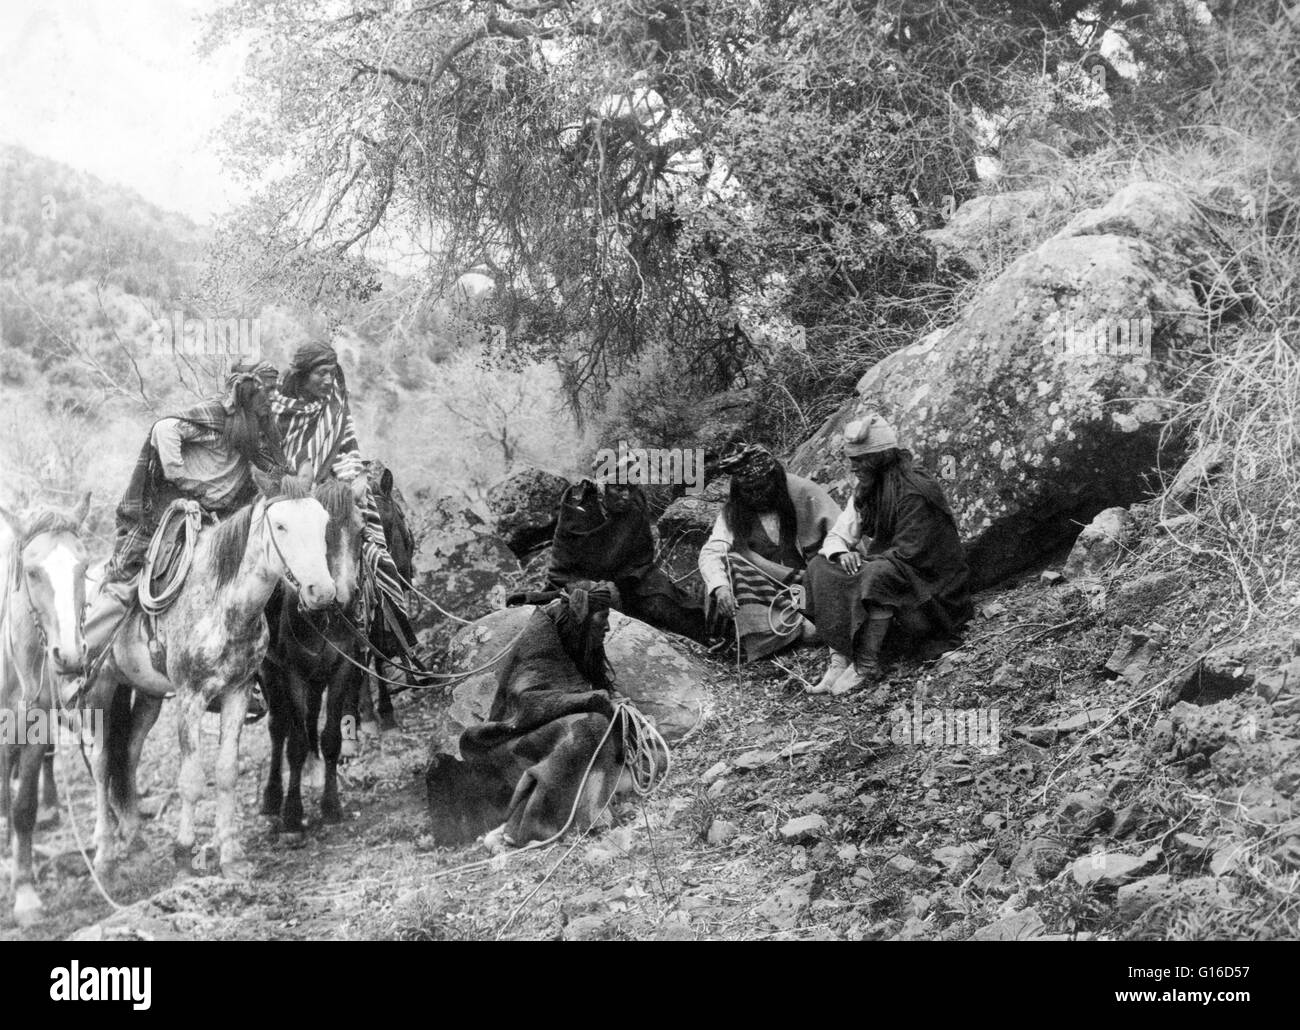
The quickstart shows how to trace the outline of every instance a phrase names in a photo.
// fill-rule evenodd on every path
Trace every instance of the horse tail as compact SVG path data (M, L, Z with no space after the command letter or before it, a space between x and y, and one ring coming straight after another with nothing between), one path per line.
M131 775L129 752L132 727L131 705L133 690L125 684L118 684L113 691L105 729L107 756L107 784L111 799L116 807L126 806L131 794Z

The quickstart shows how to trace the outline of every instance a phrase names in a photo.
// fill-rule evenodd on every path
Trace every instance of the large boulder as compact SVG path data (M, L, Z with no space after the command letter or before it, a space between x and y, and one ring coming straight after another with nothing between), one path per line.
M1191 202L1173 187L1143 182L1120 191L1102 208L1080 215L1059 233L1013 263L972 301L955 324L935 331L873 366L857 385L858 397L846 403L795 453L790 470L823 482L840 501L849 494L851 475L838 442L845 423L867 409L878 410L895 425L902 445L941 477L967 548L977 588L1020 570L1066 542L1099 511L1139 500L1153 486L1150 476L1188 347L1204 336L1196 290L1209 230ZM1151 355L1068 352L1049 344L1065 329L1150 317ZM1178 449L1172 443L1164 455L1165 465Z
M616 673L616 688L654 721L658 730L670 743L679 739L697 724L709 699L703 684L707 666L675 645L669 635L618 612L611 612L605 651ZM481 667L509 646L534 612L535 606L523 605L494 612L461 629L451 642L446 672L459 672ZM461 731L486 719L496 688L496 665L454 686L443 729L446 747L453 748Z
M755 389L738 389L709 396L693 404L685 413L683 428L688 431L682 438L683 443L704 448L706 465L711 469L718 459L736 442L749 442L759 427L764 409Z
M698 557L700 549L709 536L729 492L730 476L725 476L708 483L702 495L681 497L674 500L658 519L656 525L660 543L658 551L660 565L684 590L702 592L703 585L698 575Z
M522 557L535 548L550 541L554 532L559 502L569 483L564 477L537 468L529 467L515 471L489 489L486 500L491 513L493 531L505 541L517 556Z
M503 606L505 597L521 582L522 570L518 560L505 541L491 532L484 520L467 505L443 498L431 515L431 524L414 555L415 585L420 592L432 598L442 609L460 618L473 620ZM449 617L422 599L417 599L413 624L417 631L427 630L445 623Z
M1042 227L1051 208L1047 194L1040 190L1022 190L976 197L962 204L942 228L922 231L922 235L933 244L939 265L969 275L980 274L1010 248L1018 249L1025 239L1042 232Z

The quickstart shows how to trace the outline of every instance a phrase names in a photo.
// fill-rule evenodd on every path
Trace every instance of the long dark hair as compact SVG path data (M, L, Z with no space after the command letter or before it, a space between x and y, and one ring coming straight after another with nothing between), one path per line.
M254 464L263 450L273 463L283 466L288 466L282 451L281 440L274 415L268 411L265 415L259 416L254 409L254 400L263 387L255 380L246 380L236 385L234 393L234 411L227 414L223 428L223 443Z
M598 689L612 689L615 679L614 670L607 657L604 644L605 632L598 633L593 624L593 617L598 610L610 610L607 601L591 598L584 613L580 615L568 599L564 602L556 618L556 629L564 648L582 675ZM584 585L593 587L597 584L578 581ZM582 589L578 584L573 584L570 589Z
M873 537L890 538L894 532L899 498L905 486L912 488L955 525L955 519L940 486L926 470L914 465L910 451L894 447L880 453L871 482L865 486L859 482L854 489L853 498L864 532Z
M785 468L777 462L762 482L767 486L773 502L773 508L779 516L781 541L788 542L797 547L797 515L787 487ZM748 539L759 513L742 498L737 476L732 476L729 497L723 509L723 519L738 545Z

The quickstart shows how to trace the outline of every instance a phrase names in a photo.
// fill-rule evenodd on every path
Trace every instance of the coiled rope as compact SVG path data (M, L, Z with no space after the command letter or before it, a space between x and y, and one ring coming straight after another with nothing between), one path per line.
M783 636L798 628L802 621L801 606L797 603L799 595L797 591L802 590L802 584L786 584L743 556L732 551L725 555L727 563L742 563L760 574L779 588L769 605L767 616L769 627L774 635ZM773 621L778 602L788 595L789 605L781 610L782 626L778 627Z
M181 500L174 502L166 509L149 545L137 590L139 602L146 615L155 617L165 611L174 601L184 587L204 521L212 519L195 500ZM152 582L155 565L159 559L164 540L170 536L164 531L172 522L181 518L185 519L180 561L173 563L170 575L157 594L153 592Z

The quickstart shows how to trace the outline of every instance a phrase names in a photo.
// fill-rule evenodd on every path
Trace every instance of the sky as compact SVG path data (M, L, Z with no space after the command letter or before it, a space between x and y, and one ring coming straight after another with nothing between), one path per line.
M0 142L13 143L109 181L133 188L151 202L203 223L246 196L234 178L224 170L214 133L237 105L233 90L243 59L232 47L202 61L195 52L200 29L195 17L220 6L219 0L4 0L0 25Z

